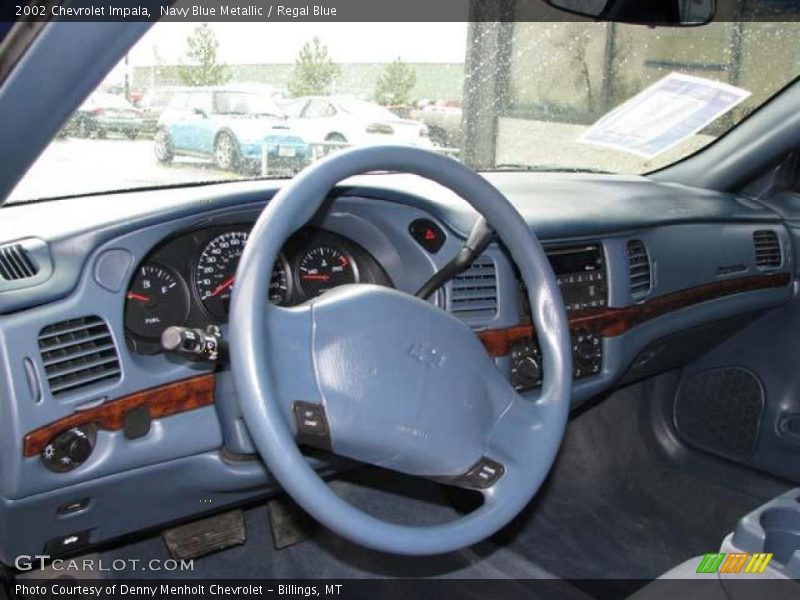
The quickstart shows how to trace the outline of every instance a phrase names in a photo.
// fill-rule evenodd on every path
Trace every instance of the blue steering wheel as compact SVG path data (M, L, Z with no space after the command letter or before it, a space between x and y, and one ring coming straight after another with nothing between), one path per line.
M344 537L373 549L407 555L437 554L466 547L492 535L519 513L536 493L552 466L566 428L571 392L571 357L568 321L557 283L541 244L511 203L482 177L455 160L428 151L407 147L379 146L342 151L315 163L293 179L272 199L255 224L239 265L231 306L230 349L232 370L244 419L258 451L283 488L313 517ZM332 188L344 178L373 171L407 172L438 182L468 201L489 223L508 248L526 284L543 359L543 385L536 401L519 396L487 353L475 334L460 320L423 300L390 288L364 284L344 285L296 307L279 307L264 301L274 262L286 240L318 212ZM428 527L406 526L383 521L357 509L335 494L315 472L297 447L298 440L317 444L345 457L408 474L479 490L485 498L480 508L452 522Z

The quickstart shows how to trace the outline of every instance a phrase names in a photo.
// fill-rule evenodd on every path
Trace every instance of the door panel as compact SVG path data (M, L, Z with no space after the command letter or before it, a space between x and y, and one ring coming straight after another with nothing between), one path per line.
M762 316L702 358L682 371L673 416L678 434L688 444L800 484L800 299L796 298L789 303Z

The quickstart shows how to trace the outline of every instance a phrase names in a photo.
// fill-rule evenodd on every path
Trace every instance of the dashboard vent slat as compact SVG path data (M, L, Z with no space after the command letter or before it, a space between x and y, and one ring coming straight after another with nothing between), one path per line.
M72 354L60 356L55 352L50 352L51 358L44 362L44 365L46 369L75 359L92 355L103 351L114 350L116 349L112 341L108 343L101 343L96 347L93 345L87 345L86 349L76 351Z
M41 356L51 393L55 396L97 383L117 381L122 374L116 345L106 322L98 316L89 316L61 322L43 328L39 335L38 342Z
M451 290L451 313L474 327L481 327L496 317L498 308L497 276L495 263L491 257L484 256L478 258L469 268L453 279Z
M38 269L28 256L27 253L21 244L13 244L0 247L0 277L8 281L14 281L33 277L38 273Z
M629 265L630 281L630 292L633 299L638 300L648 295L652 288L651 266L649 257L645 244L640 240L630 240L627 244L627 252Z
M774 230L758 230L753 233L753 239L755 254L756 266L762 268L779 268L782 264L782 255L780 241L777 234Z

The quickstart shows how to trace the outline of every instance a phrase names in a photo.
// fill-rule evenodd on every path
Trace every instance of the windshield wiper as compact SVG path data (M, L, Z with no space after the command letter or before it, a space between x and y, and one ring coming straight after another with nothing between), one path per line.
M610 171L599 169L575 167L568 167L553 165L530 165L511 163L503 163L485 171L513 171L536 172L574 173L612 174L615 174Z

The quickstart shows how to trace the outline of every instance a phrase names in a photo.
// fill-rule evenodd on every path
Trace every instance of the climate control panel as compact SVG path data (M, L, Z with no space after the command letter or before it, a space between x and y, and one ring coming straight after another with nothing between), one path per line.
M540 386L542 381L542 356L537 340L533 339L515 344L511 351L511 382L515 389L522 391L534 389ZM595 331L588 329L578 329L571 332L573 368L573 379L580 379L599 374L602 369L603 356L602 349L602 337Z

